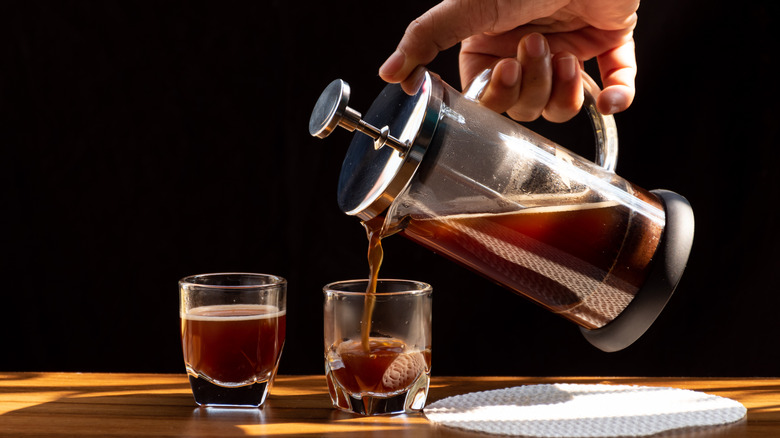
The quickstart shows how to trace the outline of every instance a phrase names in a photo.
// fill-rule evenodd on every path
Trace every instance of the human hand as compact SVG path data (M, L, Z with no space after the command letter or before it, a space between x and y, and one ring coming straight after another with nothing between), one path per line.
M637 70L634 49L633 30L636 24L639 0L444 0L409 25L396 50L380 68L379 75L389 83L401 83L405 90L411 91L419 79L423 66L432 61L440 51L461 43L459 64L462 86L466 87L484 69L493 67L491 82L479 99L482 104L498 112L504 112L518 121L530 121L542 116L550 121L561 122L568 120L578 113L583 101L581 71L583 61L596 57L604 90L597 96L597 107L603 114L612 114L629 108L635 94L634 80Z

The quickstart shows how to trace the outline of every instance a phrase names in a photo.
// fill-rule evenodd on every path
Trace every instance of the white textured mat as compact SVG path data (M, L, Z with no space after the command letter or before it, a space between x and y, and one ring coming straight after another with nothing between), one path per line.
M730 399L694 391L673 388L591 384L542 384L471 393L442 399L426 407L424 413L430 421L451 427L494 434L540 437L591 437L646 436L678 428L718 425L738 421L746 415L746 408L740 403Z

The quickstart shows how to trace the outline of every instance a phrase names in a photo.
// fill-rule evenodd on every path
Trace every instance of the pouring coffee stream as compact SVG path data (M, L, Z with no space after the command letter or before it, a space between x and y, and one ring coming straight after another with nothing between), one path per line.
M369 280L366 292L365 299L361 330L361 342L364 352L370 351L370 337L372 316L376 298L376 294L379 271L384 255L381 240L382 238L383 218L379 217L368 221L362 222L367 234L368 242L368 250L367 257L369 268Z
M370 238L369 252L379 247L381 264L381 238L396 232L479 273L509 289L578 324L586 339L602 350L615 351L630 345L650 326L675 289L686 264L693 238L693 213L684 197L665 190L648 192L616 175L617 137L614 118L597 113L594 96L598 89L590 80L585 105L596 132L598 165L578 156L505 117L482 107L477 100L490 75L484 73L463 96L431 73L427 73L416 94L408 95L397 85L387 85L364 116L347 106L351 88L342 80L333 81L321 95L310 118L309 133L324 139L338 126L361 133L354 136L342 166L337 195L341 210L362 220ZM372 296L367 295L364 319L370 314ZM372 275L377 275L376 252L372 264Z

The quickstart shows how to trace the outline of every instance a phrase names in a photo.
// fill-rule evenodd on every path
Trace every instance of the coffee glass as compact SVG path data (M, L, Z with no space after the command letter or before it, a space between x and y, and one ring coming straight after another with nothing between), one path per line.
M264 403L277 370L285 338L286 306L286 280L280 276L249 273L216 273L191 276L179 280L181 333L184 362L196 403L202 406L232 406L259 407Z
M379 279L374 294L366 294L368 280L354 280L331 283L324 287L324 336L326 377L333 406L344 411L365 415L372 415L419 412L425 405L429 386L431 363L431 321L432 287L425 283L408 280Z

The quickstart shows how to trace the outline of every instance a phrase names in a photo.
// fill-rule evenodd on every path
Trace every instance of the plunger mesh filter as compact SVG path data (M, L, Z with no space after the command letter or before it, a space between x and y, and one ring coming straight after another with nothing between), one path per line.
M424 411L430 421L455 428L486 433L535 437L635 437L651 435L675 429L719 425L735 422L745 417L747 410L740 402L700 392L675 388L590 384L543 384L472 393L445 398L429 405Z
M385 372L382 378L382 385L390 390L398 390L406 388L414 382L420 375L424 371L426 366L424 356L420 353L413 353L411 354L401 354L392 362Z

